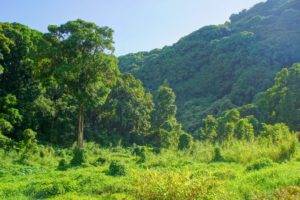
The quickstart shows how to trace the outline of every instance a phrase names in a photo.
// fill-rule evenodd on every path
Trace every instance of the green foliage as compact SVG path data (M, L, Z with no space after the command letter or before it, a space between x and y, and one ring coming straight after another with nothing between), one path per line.
M20 124L22 120L22 116L17 108L16 109L17 104L17 100L15 96L11 94L9 94L0 99L0 106L1 104L0 111L0 133L10 137L14 137L11 134L14 129L14 127L19 125Z
M138 156L139 158L138 163L144 163L146 160L146 152L145 147L141 146L134 146L132 152L132 154Z
M34 183L28 187L27 191L26 192L35 198L39 199L44 198L48 198L53 196L65 194L67 192L71 191L72 188L69 183L65 181L58 182L52 181L54 182L46 182L42 183L38 182Z
M16 23L0 23L0 199L7 199L165 199L262 199L266 196L286 199L297 196L299 181L299 146L293 130L299 131L299 101L300 63L278 72L272 87L272 78L282 67L300 60L299 53L299 3L295 0L270 0L232 17L230 22L223 25L205 27L184 38L170 47L120 57L120 68L139 77L150 91L154 91L152 96L139 80L128 74L120 75L113 47L112 29L81 20L70 21L60 26L50 25L46 35ZM69 146L74 142L76 130L78 147L83 147L83 140L99 142L109 148L101 148L95 143L86 143L85 148L64 148L53 146L45 146L41 144L56 144ZM194 141L191 135L183 131L175 115L183 121L186 128L193 131L197 130L193 135L202 141ZM135 146L123 149L122 145L131 145L136 143L153 147Z
M123 75L119 80L115 87L113 87L110 93L104 106L104 115L105 125L108 131L112 131L113 134L120 135L125 144L142 143L144 138L149 132L151 126L150 115L153 108L152 97L150 93L146 92L141 83L141 82L130 75Z
M102 165L107 162L107 159L101 156L96 160L95 164L98 165Z
M253 126L249 121L248 119L243 119L239 120L236 126L235 130L235 134L238 139L246 139L248 141L253 141L254 137L254 130Z
M274 143L279 142L289 135L290 132L289 127L282 123L280 123L278 124L271 125L263 124L263 126L260 134L263 136L268 138L274 142Z
M114 176L122 176L126 175L126 172L125 165L117 161L112 161L109 166L108 173L109 175Z
M7 137L2 134L1 133L0 131L0 148L7 150L9 149L12 143L12 141Z
M291 142L293 143L286 145L288 144L281 144L280 147L280 151L277 159L281 162L290 160L294 155L296 151L296 141Z
M192 145L193 139L193 138L190 134L184 133L180 135L179 138L178 148L179 150L183 150L190 149Z
M300 187L298 186L289 186L287 187L283 187L279 189L276 190L276 192L274 192L273 197L274 199L283 200L288 200L286 199L290 200L297 199L300 197Z
M45 37L52 46L50 53L50 57L52 61L47 69L46 67L42 72L47 74L47 76L52 76L74 98L77 106L78 118L77 141L79 149L83 147L84 116L85 116L86 109L94 108L104 103L111 87L115 84L118 73L118 70L115 57L110 54L113 52L113 42L112 35L113 31L107 27L100 27L95 24L78 19L75 21L70 21L65 24L59 26L51 25L48 27L49 33L46 33Z
M177 122L176 116L176 112L177 108L175 104L176 96L172 89L167 83L165 83L159 87L157 91L155 91L154 96L154 109L152 115L152 130L153 134L151 139L153 139L152 143L157 147L166 148L173 146L173 147L178 145L179 136L182 131L181 124Z
M218 123L214 116L210 115L208 115L203 121L204 125L202 129L200 129L200 130L202 137L201 139L206 139L212 141L214 141L216 139L217 135Z
M212 162L221 162L225 161L225 160L222 155L221 152L221 151L220 147L215 147L214 149L214 153L213 157Z
M33 102L40 93L42 89L39 87L39 83L35 78L35 73L38 67L39 59L39 55L43 54L41 50L45 48L45 44L42 33L31 29L26 26L16 23L0 23L0 64L2 71L0 78L0 97L1 101L0 112L2 116L0 118L4 117L6 121L10 122L13 127L14 134L10 134L9 137L16 140L20 139L22 131L27 128L35 129L34 124L35 119L33 110L31 106ZM7 115L11 119L6 119Z
M197 175L186 173L171 172L167 172L163 173L158 171L150 171L145 173L135 181L134 195L137 199L154 200L152 199L163 200L171 200L176 199L180 200L191 199L209 199L213 197L213 191L208 188L216 188L216 192L220 192L218 187L219 183L209 180L202 179L198 179Z
M73 151L73 157L70 163L70 164L75 166L79 166L85 163L86 163L86 157L84 149L78 148L76 147Z
M155 49L149 52L140 52L119 57L121 71L132 73L144 83L147 88L154 90L166 80L174 90L177 96L178 116L179 120L188 131L195 131L200 127L202 121L208 114L217 115L236 106L241 106L247 103L251 103L256 94L262 92L271 86L274 76L283 67L299 61L300 41L298 22L300 18L298 0L271 0L260 4L231 17L231 21L221 25L204 27L184 37L171 46L167 46L161 49ZM282 115L282 122L287 122L290 118L292 123L296 127L295 116L297 109L287 113L289 119ZM287 95L284 103L296 105L296 93L292 95ZM285 108L282 103L280 110ZM295 91L299 91L295 86Z
M294 64L291 68L287 69L287 68L282 69L277 75L275 79L275 84L265 92L263 93L257 98L256 103L258 107L262 114L260 116L264 121L272 123L281 122L285 123L290 126L294 130L300 130L300 95L299 83L300 81L300 64Z
M65 170L66 169L68 164L66 160L64 158L60 160L59 159L59 163L57 168L60 170Z
M170 88L168 84L164 83L166 84L161 85L155 93L154 96L154 102L155 106L154 108L152 120L153 122L153 126L159 128L163 126L165 122L176 115L176 112L177 108L175 104L176 96L172 89Z
M35 143L36 143L36 137L37 133L34 131L30 129L26 129L25 131L24 129L22 136L23 134L23 140L24 144L29 145Z
M22 134L21 148L23 148L23 150L24 158L27 159L27 157L36 152L37 148L37 142L36 137L37 133L34 131L30 129L27 129L23 131Z
M219 145L224 159L233 162L211 162L214 154L214 145L206 142L201 143L196 141L190 150L180 151L173 149L162 149L160 155L147 151L147 159L142 163L136 163L136 156L132 154L132 148L101 148L93 143L86 143L86 158L88 163L94 163L99 157L106 158L107 164L100 165L87 165L70 168L68 164L72 158L72 148L55 148L39 145L38 152L43 151L46 156L42 157L37 154L33 154L27 159L27 165L17 163L21 155L13 149L6 152L0 150L0 178L0 199L45 199L49 198L58 199L119 199L195 199L233 199L256 198L261 199L266 195L271 197L276 196L282 191L282 196L291 197L295 196L297 190L292 188L299 186L299 163L294 157L289 161L265 166L262 158L273 160L279 155L280 149L278 144L269 143L263 137L250 143L244 140L235 140ZM120 163L126 163L126 174L122 176L107 176L109 164L116 159ZM254 163L259 163L259 167L266 166L259 170L257 168L250 171L244 169ZM66 167L59 169L57 164L65 162ZM293 142L288 137L282 144ZM299 145L297 144L295 153L299 154Z
M267 158L264 158L257 160L249 164L246 168L247 171L254 171L262 169L269 167L272 167L273 165L273 161Z

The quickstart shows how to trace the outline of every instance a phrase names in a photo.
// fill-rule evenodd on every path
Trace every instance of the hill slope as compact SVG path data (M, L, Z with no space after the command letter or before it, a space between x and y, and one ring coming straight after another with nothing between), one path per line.
M201 119L207 114L217 114L229 108L242 105L251 102L257 93L263 91L270 86L275 75L282 67L291 65L292 63L300 61L300 0L269 0L264 3L259 3L252 8L231 16L230 21L222 25L208 26L202 28L181 39L173 45L147 52L141 52L118 57L121 70L132 74L141 79L147 88L154 90L165 81L171 85L177 95L178 117L183 123L186 129L193 131L201 124Z

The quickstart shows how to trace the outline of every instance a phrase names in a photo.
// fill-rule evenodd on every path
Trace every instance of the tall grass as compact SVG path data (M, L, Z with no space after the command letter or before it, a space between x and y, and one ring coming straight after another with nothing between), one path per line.
M295 136L290 135L276 142L263 138L258 138L251 142L236 140L227 141L221 144L214 144L207 142L193 142L191 148L179 151L175 149L162 149L159 154L149 147L143 147L143 162L140 162L141 155L137 153L135 148L125 148L121 147L101 148L96 143L86 143L84 152L86 160L84 165L76 166L70 164L74 154L74 148L63 149L39 145L36 149L23 159L24 153L16 149L9 151L0 150L0 199L146 199L161 199L165 200L198 199L271 199L279 196L278 199L289 199L299 194L300 180L299 168L300 164L300 151ZM216 145L218 146L222 159L214 160ZM122 174L109 173L117 169L125 170ZM111 165L115 162L123 165Z

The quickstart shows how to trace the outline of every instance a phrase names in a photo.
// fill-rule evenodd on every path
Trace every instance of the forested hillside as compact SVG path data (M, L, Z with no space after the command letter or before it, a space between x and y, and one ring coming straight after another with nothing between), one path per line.
M290 66L294 63L300 61L300 29L299 25L300 17L300 2L296 0L269 0L264 3L259 3L250 9L231 16L230 21L221 25L207 26L200 29L181 39L173 45L147 52L140 52L119 57L119 63L121 71L131 73L143 82L150 91L154 90L165 81L169 83L176 93L178 110L177 116L187 130L194 131L202 125L202 119L208 114L219 114L228 109L240 106L252 102L255 96L272 85L274 76L281 68Z
M256 200L261 199L275 200L300 199L300 134L300 4L298 0L270 0L231 17L231 21L221 25L204 27L181 40L172 46L158 50L127 55L119 58L115 57L113 32L111 28L79 19L56 25L49 25L45 34L20 23L0 22L0 199L52 199L171 200L195 200L200 199L223 200Z

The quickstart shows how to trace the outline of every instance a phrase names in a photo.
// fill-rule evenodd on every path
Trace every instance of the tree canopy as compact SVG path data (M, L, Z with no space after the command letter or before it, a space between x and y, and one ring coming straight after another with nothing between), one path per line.
M300 61L300 41L298 21L300 20L299 0L270 0L259 4L250 9L231 16L230 21L220 25L206 26L182 38L176 44L147 52L140 52L119 57L121 71L131 73L143 82L148 89L153 91L166 80L174 90L177 96L178 118L183 124L185 129L189 131L195 131L201 126L201 122L208 114L217 115L229 109L247 104L252 102L256 94L264 91L273 84L273 79L278 71L284 67Z

